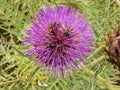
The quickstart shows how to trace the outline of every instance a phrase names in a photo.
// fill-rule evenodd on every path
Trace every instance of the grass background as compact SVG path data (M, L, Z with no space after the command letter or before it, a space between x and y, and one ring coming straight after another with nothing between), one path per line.
M104 37L110 30L115 29L120 26L120 7L119 0L0 0L0 90L111 90L120 90L119 86L114 86L108 83L110 83L114 82L110 79L113 78L119 78L115 76L115 71L110 63L107 62L103 54L103 50L99 47L105 43ZM92 24L96 36L96 40L95 44L96 44L94 55L95 56L89 57L87 59L91 66L92 61L97 63L93 64L90 70L86 69L80 70L76 72L73 73L70 77L66 76L64 77L66 78L60 77L54 77L45 74L45 70L44 69L40 69L37 65L34 65L34 60L25 56L23 52L25 49L29 48L22 44L23 34L24 36L24 30L28 28L31 25L29 21L30 18L35 18L35 13L37 13L40 9L45 7L46 6L51 6L62 5L60 4L68 5L80 10ZM102 58L103 61L99 60ZM100 75L101 77L98 76Z

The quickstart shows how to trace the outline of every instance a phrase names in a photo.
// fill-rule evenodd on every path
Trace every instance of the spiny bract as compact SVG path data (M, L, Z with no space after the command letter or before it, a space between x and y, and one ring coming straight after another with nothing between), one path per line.
M117 30L113 31L111 31L108 35L108 39L106 43L106 45L108 48L107 52L109 57L109 61L118 69L120 70L120 29Z

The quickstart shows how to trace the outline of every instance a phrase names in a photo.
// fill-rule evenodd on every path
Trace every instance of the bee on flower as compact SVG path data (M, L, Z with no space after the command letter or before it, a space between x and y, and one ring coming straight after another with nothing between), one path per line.
M39 13L36 14L36 20L31 20L32 26L30 29L31 30L25 30L25 31L27 35L25 36L24 43L29 46L31 46L33 47L26 51L28 55L31 56L37 60L36 62L42 67L46 67L47 72L49 69L50 71L50 73L54 75L54 74L58 76L61 75L65 75L63 74L68 73L73 70L77 70L78 69L78 65L82 62L83 64L87 64L87 62L85 59L85 57L91 54L94 46L93 43L95 41L94 38L94 31L91 26L90 22L87 21L83 14L79 13L79 11L74 9L74 8L61 5L62 6L52 7L46 7L45 9L41 9Z

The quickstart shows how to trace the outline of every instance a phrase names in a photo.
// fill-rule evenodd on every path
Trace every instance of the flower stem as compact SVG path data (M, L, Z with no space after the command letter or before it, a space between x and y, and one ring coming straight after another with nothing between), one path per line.
M102 50L104 49L105 45L102 45L96 49L91 56L87 57L88 60L92 59L91 58Z
M98 80L110 90L115 90L112 85L112 84L107 81L107 80L103 78L99 75L97 77ZM84 68L85 72L92 75L92 76L96 75L94 74L96 73L91 70L87 68Z
M104 55L98 58L98 59L86 66L86 67L91 68L98 64L104 60L105 56Z
M102 56L93 62L86 66L85 65L84 71L88 74L89 74L93 76L95 76L95 72L87 68L91 68L98 64L104 60L105 56L104 55ZM98 81L99 81L104 85L110 90L115 90L115 88L113 88L113 86L110 82L103 78L99 75L97 77ZM105 46L103 45L101 46L93 52L93 55L87 58L89 60L96 54L100 52L100 51L104 49Z

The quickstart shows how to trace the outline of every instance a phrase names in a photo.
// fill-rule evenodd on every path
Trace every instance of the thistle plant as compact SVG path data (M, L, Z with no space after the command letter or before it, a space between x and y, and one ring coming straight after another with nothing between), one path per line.
M120 90L120 88L115 84L119 84L119 67L119 63L116 64L116 61L119 62L117 55L119 55L119 36L117 36L118 30L112 31L108 34L109 39L105 40L101 37L107 33L112 29L110 28L115 28L119 26L120 8L118 2L120 0L94 0L96 1L90 0L0 0L0 90ZM112 68L112 65L108 63L103 52L107 46L107 53L109 57L108 61L112 62L117 69ZM95 41L94 43L94 31L95 33ZM50 73L52 74L45 73L45 70ZM30 27L30 21L33 24ZM58 76L54 77L51 74L56 75ZM64 74L69 73L69 76ZM113 81L118 81L113 84ZM22 40L23 41L25 45L22 44ZM33 18L29 21L29 18ZM115 76L117 70L117 76ZM62 76L60 75L64 75L64 79ZM93 43L96 44L94 47ZM112 37L114 33L114 38ZM26 56L24 51L26 51Z
M24 43L29 46L33 46L28 50L27 51L27 55L37 59L36 63L40 65L40 67L46 67L48 71L49 69L51 73L51 74L55 74L59 76L60 74L64 75L65 73L69 73L73 70L77 70L79 64L87 64L85 57L91 54L93 48L94 36L94 32L91 26L90 22L88 22L83 14L79 13L79 11L74 9L75 8L65 6L61 5L63 6L51 7L46 7L45 9L41 9L39 13L36 14L36 20L30 20L32 24L32 27L28 30L25 31L27 35L26 36L24 40Z

